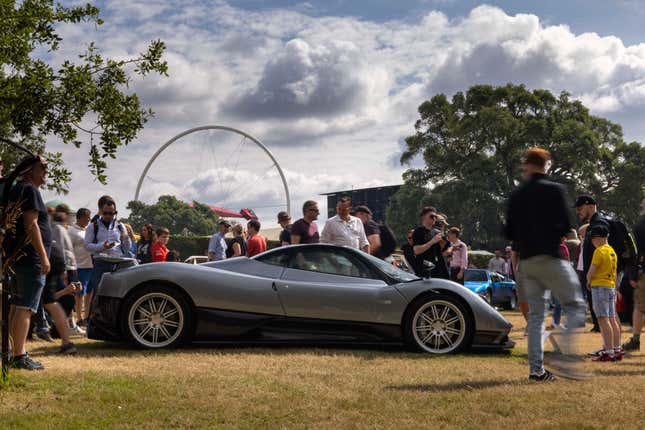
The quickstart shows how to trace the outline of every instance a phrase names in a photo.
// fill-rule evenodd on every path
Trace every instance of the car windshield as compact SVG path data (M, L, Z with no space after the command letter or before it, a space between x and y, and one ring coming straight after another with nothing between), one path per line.
M400 269L389 263L385 261L370 255L363 255L373 264L381 271L398 282L407 282L416 280L421 279L413 274Z
M464 280L466 282L486 282L488 281L486 273L484 270L467 270L465 271Z

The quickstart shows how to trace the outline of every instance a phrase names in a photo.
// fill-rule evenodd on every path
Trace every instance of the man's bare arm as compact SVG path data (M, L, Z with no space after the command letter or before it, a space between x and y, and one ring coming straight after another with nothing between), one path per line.
M26 234L27 234L30 240L31 244L39 255L41 262L41 274L46 275L50 270L50 263L44 245L38 222L38 212L35 210L30 210L23 213L24 226Z

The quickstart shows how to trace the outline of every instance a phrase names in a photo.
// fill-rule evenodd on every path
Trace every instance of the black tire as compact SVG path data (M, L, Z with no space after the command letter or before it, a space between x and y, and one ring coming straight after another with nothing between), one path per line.
M192 309L185 297L181 292L171 287L163 285L149 285L138 289L125 300L120 317L121 328L124 338L134 346L151 349L174 348L188 342L192 333L193 321Z
M507 310L513 310L517 309L518 303L517 292L513 291L512 295L508 302L505 303L504 309Z
M470 346L475 332L474 321L469 311L461 301L451 295L430 293L422 296L411 303L406 313L404 324L404 335L407 343L411 346L420 351L432 354L440 355L457 353ZM447 308L447 314L443 313ZM455 331L447 331L451 329Z

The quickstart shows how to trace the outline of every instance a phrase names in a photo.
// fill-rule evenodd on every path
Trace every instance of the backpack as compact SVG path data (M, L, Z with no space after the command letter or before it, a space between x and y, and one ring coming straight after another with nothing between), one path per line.
M380 249L378 251L376 256L383 259L390 256L396 249L397 243L396 237L394 233L390 227L384 224L379 225L380 234L379 234L381 245Z
M608 239L609 244L615 251L618 257L618 267L621 269L627 266L632 266L638 264L638 250L635 238L631 230L620 220L606 217L610 231L609 241Z

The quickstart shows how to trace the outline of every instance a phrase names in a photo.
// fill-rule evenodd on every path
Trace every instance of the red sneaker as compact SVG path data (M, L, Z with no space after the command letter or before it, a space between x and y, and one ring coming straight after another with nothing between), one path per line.
M614 361L622 361L624 355L622 351L620 352L615 352L614 355Z
M610 356L608 353L604 352L602 352L597 356L592 358L592 361L595 362L605 362L614 361L614 357Z

